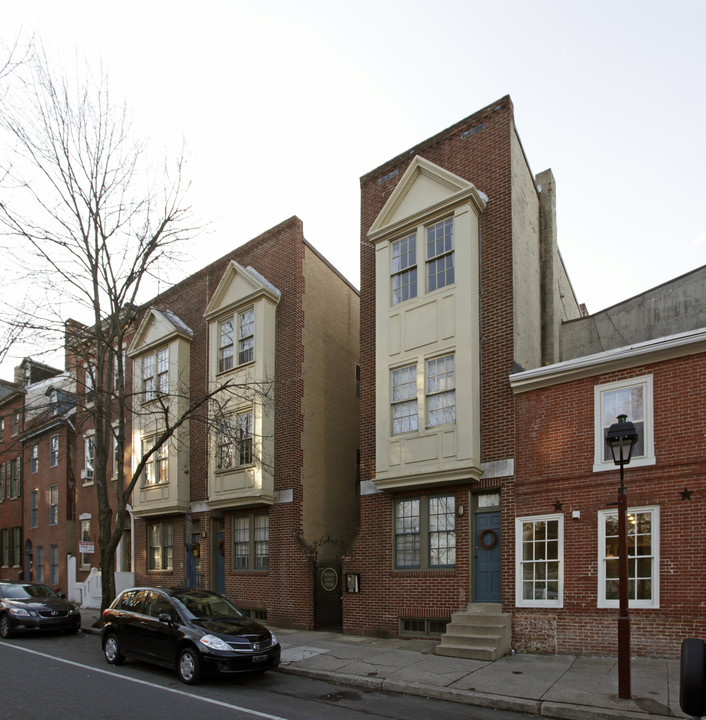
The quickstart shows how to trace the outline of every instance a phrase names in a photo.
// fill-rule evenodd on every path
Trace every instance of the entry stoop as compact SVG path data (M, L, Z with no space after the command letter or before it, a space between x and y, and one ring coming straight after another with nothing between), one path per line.
M503 613L501 603L473 603L468 606L468 610L454 613L451 621L446 628L446 632L441 638L441 644L435 647L435 655L481 660L493 661L509 653L511 649L511 614Z

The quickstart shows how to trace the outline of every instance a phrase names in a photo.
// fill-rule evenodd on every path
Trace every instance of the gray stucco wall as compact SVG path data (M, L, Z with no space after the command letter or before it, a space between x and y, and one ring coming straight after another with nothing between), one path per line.
M706 327L706 265L702 267L625 301L592 315L565 323L561 331L561 359L564 361L616 348Z

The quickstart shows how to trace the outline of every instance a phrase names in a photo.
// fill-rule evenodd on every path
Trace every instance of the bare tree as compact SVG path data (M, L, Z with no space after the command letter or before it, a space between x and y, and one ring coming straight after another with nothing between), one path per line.
M49 60L40 52L32 63L30 76L23 75L0 120L0 127L10 137L15 155L4 163L5 178L0 199L0 223L6 239L4 251L43 294L42 305L47 316L55 309L53 318L39 324L61 332L78 386L77 397L88 400L80 412L93 428L94 480L99 516L99 540L103 608L115 597L114 554L124 529L129 497L151 456L190 418L207 419L227 394L267 393L267 388L241 388L227 382L196 397L186 391L188 400L178 414L166 403L153 403L151 411L161 415L160 430L151 447L144 448L127 469L124 465L125 436L133 406L122 350L140 314L138 295L148 279L175 262L177 245L195 234L190 208L186 205L182 158L178 158L155 186L149 179L145 147L133 140L126 105L113 105L105 75L97 81L71 81L53 74ZM84 320L64 323L61 318L67 305L82 314ZM108 463L115 443L118 449L115 468ZM118 481L108 482L115 469ZM116 488L112 504L111 484Z

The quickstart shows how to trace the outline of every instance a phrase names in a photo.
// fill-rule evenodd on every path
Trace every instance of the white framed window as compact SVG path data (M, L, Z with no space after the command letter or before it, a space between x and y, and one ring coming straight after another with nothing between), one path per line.
M392 429L394 435L418 430L417 368L416 364L397 368L392 370L391 380L392 386Z
M173 564L173 527L172 522L157 522L148 524L148 570L172 570Z
M80 537L81 541L90 542L91 538L91 518L84 518L80 520ZM91 555L86 553L80 553L80 563L82 567L90 566L91 562Z
M39 445L35 444L31 446L30 465L30 472L33 474L38 472L39 466Z
M417 238L416 232L391 243L391 268L393 305L417 297L417 276L416 243Z
M93 435L85 436L84 445L84 470L82 473L82 479L86 482L92 482L94 475L94 458L95 454L94 445L94 439Z
M216 470L227 470L237 467L251 465L253 461L253 410L248 410L222 420L216 440Z
M57 525L59 520L59 512L58 508L59 492L58 484L52 484L49 488L49 525Z
M59 582L59 549L58 545L50 545L50 585L56 586Z
M224 372L233 368L234 362L234 322L232 317L219 323L218 369L219 372Z
M395 569L447 569L456 567L455 497L451 494L441 496L426 496L400 499L395 502L394 534Z
M239 365L245 364L253 361L254 357L254 309L250 308L238 314L238 361Z
M236 366L236 339L237 341L237 366L243 365L252 362L254 358L254 309L252 307L237 313L234 317L226 318L218 323L218 373L225 372Z
M455 423L456 419L455 412L456 408L455 401L455 376L454 353L426 360L426 400L427 426L431 427L439 425Z
M169 389L169 347L163 347L148 355L145 355L142 359L142 379L143 397L145 403L153 400L160 396L168 395Z
M627 521L628 561L628 588L629 608L659 608L659 557L660 519L658 506L628 508ZM619 607L619 571L618 514L616 509L598 511L598 607Z
M59 435L52 435L50 438L50 454L49 463L50 467L57 467L59 460Z
M560 513L547 515L515 518L515 556L516 596L515 601L517 607L563 607L564 520L564 515Z
M168 442L164 442L158 449L154 451L145 464L143 480L144 486L151 486L168 483ZM155 444L155 437L143 438L142 443L142 452L143 456L147 454Z
M454 259L454 217L449 217L426 228L427 238L427 254L426 259L427 281L427 291L432 292L438 289L451 285L455 282Z
M37 528L38 516L38 489L34 489L31 491L30 502L30 528Z
M638 434L638 440L632 455L630 466L652 465L656 462L654 452L652 407L653 409L653 375L648 375L595 386L594 391L595 452L594 457L594 471L614 470L616 466L613 461L611 451L606 441L606 434L610 426L617 421L618 415L625 414L628 420L633 423Z
M35 575L37 582L43 583L45 582L44 559L44 546L36 546L35 551Z
M245 515L240 515L233 518L233 570L267 570L269 566L269 515L265 513L252 513Z

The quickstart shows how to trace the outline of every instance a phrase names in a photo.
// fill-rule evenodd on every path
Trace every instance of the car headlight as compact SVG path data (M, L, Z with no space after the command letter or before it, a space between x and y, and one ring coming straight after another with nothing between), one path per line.
M35 614L23 608L16 608L12 607L8 609L12 615L20 617L29 617Z
M274 645L278 642L276 634L273 632L271 632L271 639L272 645Z
M225 651L229 651L232 649L228 643L214 635L209 634L200 638L200 642L207 647L214 650Z

